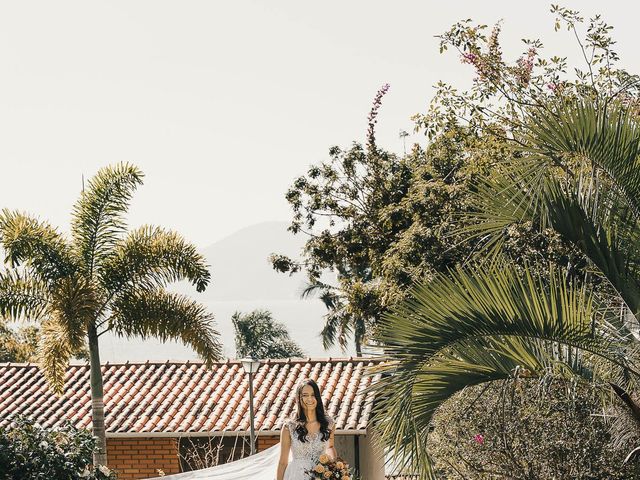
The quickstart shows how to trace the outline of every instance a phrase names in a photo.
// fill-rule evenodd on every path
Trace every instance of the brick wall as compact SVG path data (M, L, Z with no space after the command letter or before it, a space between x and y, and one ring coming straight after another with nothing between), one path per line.
M107 438L108 459L110 468L117 470L119 480L135 480L158 476L157 469L161 469L166 475L180 473L180 468L178 454L178 443L176 438L158 437L154 438ZM263 451L279 443L279 436L257 436L257 451Z
M257 451L259 452L267 449L279 443L279 436L257 436Z
M107 438L108 463L110 468L117 470L119 480L134 480L158 476L157 469L161 469L166 475L180 473L177 445L177 439L163 437L157 438Z

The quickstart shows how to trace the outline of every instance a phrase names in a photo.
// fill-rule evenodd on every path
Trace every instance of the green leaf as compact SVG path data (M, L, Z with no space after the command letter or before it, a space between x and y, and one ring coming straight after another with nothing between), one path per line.
M600 322L602 314L594 307L592 295L582 287L565 282L564 272L552 267L548 278L526 271L523 276L507 264L496 264L492 269L471 271L457 270L449 275L438 275L430 282L415 289L410 297L385 317L378 339L390 361L378 370L383 379L370 388L378 398L374 411L374 424L383 444L390 449L400 468L420 474L422 479L434 478L427 449L427 440L431 419L440 405L454 394L467 386L512 377L520 371L530 375L540 375L550 370L569 375L588 375L557 352L570 348L586 352L604 360L614 369L638 375L638 368L623 354L625 346L617 336L610 336Z
M192 347L204 361L211 362L221 358L222 349L218 339L218 334L213 325L213 316L200 304L182 295L166 292L160 289L148 291L140 289L133 291L126 291L120 294L114 301L112 315L110 322L110 329L118 335L129 337L138 336L144 339L154 337L163 341L178 340Z
M201 292L205 290L210 281L211 277L206 260L196 249L193 245L187 242L177 233L157 227L144 226L131 232L123 241L119 242L101 267L99 273L102 284L111 292L116 292L127 286L137 285L146 288L152 288L164 286L168 283L186 279L195 286L197 291Z
M72 230L74 245L83 261L83 267L88 276L93 276L96 265L106 258L126 230L126 224L124 216L128 209L130 200L135 189L142 184L143 173L136 167L126 163L121 163L114 166L105 167L89 180L87 187L74 207L72 223Z
M69 245L57 231L46 222L42 222L26 214L15 211L4 209L0 215L0 242L6 254L5 263L12 267L26 264L37 278L46 282L53 281L71 274L77 270L77 266L70 252Z
M45 285L31 277L21 276L16 270L9 270L4 273L0 274L0 314L3 318L13 321L27 320L28 321L36 321L40 320L47 315L50 299L48 291Z

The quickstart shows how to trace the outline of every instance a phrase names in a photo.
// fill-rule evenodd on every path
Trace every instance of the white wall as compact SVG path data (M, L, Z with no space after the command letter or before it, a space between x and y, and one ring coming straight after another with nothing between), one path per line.
M346 461L349 465L353 466L355 465L354 442L354 435L345 435L335 434L335 440L334 445L336 449L338 455Z
M368 430L366 435L360 436L360 464L361 478L364 480L385 480L384 459L383 455L380 449L373 444L370 430Z

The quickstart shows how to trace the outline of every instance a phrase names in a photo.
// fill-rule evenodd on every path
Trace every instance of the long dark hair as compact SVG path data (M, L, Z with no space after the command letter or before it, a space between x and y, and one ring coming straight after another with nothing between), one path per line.
M296 389L297 408L294 419L297 424L295 430L298 436L298 439L302 442L308 441L308 431L306 427L307 420L301 400L301 396L303 388L308 385L312 387L316 401L316 417L320 424L320 430L323 441L327 441L330 435L329 422L329 418L326 416L323 403L318 385L313 379L305 379L300 381Z

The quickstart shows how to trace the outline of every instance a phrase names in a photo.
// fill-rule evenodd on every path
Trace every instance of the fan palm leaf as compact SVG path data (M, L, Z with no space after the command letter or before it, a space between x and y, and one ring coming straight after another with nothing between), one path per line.
M385 317L378 337L390 362L382 367L383 379L372 387L378 400L374 409L374 424L383 444L390 449L399 467L406 471L417 472L425 479L434 478L426 445L431 421L439 406L454 394L467 386L512 377L520 370L537 376L551 370L590 378L592 374L584 371L557 352L570 347L605 360L613 369L638 375L639 369L629 358L619 338L609 336L601 325L601 311L594 306L594 297L582 287L565 282L564 272L552 267L548 277L525 270L524 276L505 264L497 264L488 270L467 271L459 269L449 275L438 275L430 282L415 289L410 297Z
M640 212L640 125L635 114L619 102L603 103L580 100L570 101L557 106L555 115L532 110L524 140L530 153L544 160L560 158L567 155L580 155L592 162L608 174L614 184L624 196L627 204L632 207L637 217Z
M623 203L624 199L613 190L600 191L597 196L587 191L589 187L572 179L567 179L563 182L556 177L544 175L532 182L528 164L520 169L513 167L484 180L479 186L475 197L478 211L475 215L477 222L465 228L466 232L486 239L485 250L500 251L506 229L511 225L522 222L531 222L541 229L550 228L559 233L565 242L574 246L591 261L597 272L605 277L636 316L640 313L640 229L631 209Z

